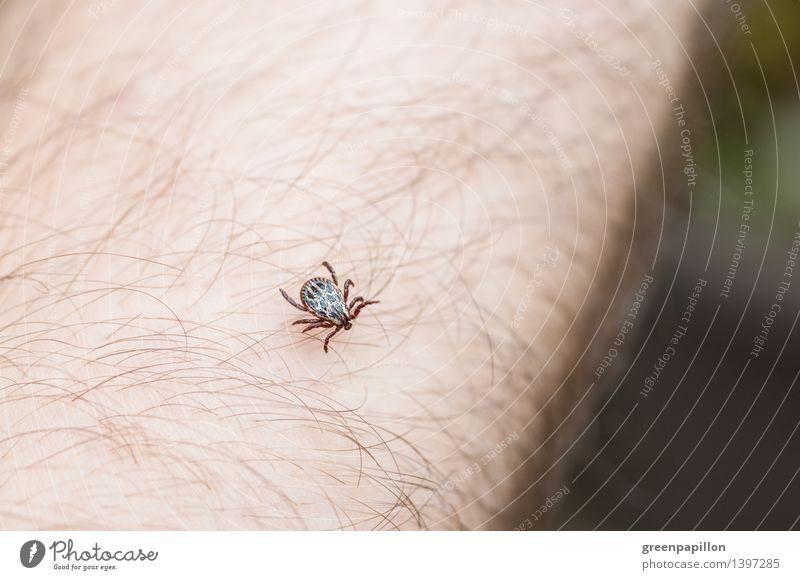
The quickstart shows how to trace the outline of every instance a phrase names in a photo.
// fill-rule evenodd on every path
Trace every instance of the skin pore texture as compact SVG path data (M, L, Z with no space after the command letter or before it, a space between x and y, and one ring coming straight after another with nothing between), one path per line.
M0 127L0 278L0 529L439 529L512 528L562 482L558 451L586 421L570 411L588 393L588 383L569 383L631 265L631 228L647 206L662 204L658 188L641 188L671 104L651 65L657 58L676 84L687 65L684 43L695 8L684 2L531 3L522 1L437 3L391 2L100 2L2 5ZM278 294L282 287L295 299L305 279L326 275L323 259L356 284L352 294L380 300L322 350L325 330L303 334L290 322L303 316Z

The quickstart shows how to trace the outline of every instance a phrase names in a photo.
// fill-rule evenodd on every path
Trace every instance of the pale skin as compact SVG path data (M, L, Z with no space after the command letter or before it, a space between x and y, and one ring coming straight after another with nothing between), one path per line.
M322 2L302 7L282 1L265 3L104 2L34 10L26 2L2 7L2 212L0 283L0 529L435 529L514 528L545 495L544 481L562 486L552 441L575 437L575 425L550 437L587 389L565 387L599 323L586 304L603 310L620 277L609 264L626 265L635 178L649 166L657 125L670 108L649 64L656 57L676 80L686 68L679 44L692 12L688 3L640 4L575 2L573 25L559 7L512 2L429 5L385 2ZM300 314L280 297L279 287L296 297L302 282L319 273L321 260L329 260L366 297L379 300L322 351L324 335L304 334L290 323ZM606 65L574 32L585 28L608 51L628 60L628 76Z

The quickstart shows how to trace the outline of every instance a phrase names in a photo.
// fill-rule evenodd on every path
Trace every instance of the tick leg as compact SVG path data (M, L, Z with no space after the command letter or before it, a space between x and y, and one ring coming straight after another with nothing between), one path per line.
M347 279L344 283L343 290L343 300L346 302L348 298L349 292L350 287L354 286L354 284L351 279Z
M366 300L361 296L359 296L354 298L351 302L348 307L348 310L352 310L353 306L357 303L359 302L363 302Z
M338 281L336 273L334 269L330 263L326 261L323 261L322 264L324 267L328 269L331 275L333 281L336 286L338 286Z
M375 300L371 301L367 301L360 303L351 316L351 320L355 319L363 308L370 305L379 303L381 301Z
M301 319L293 322L292 325L305 324L310 324L314 323L321 322L319 319L315 318L310 318L312 319Z
M280 291L285 300L287 301L293 306L298 309L302 311L307 312L307 309L303 306L300 305L291 298L288 295L284 290L280 289Z
M316 321L311 324L302 331L302 334L310 330L317 328L329 328L333 326L333 324L327 321Z
M342 327L337 327L330 333L326 336L324 343L324 350L327 354L328 350L328 344L332 337L342 330L344 328Z

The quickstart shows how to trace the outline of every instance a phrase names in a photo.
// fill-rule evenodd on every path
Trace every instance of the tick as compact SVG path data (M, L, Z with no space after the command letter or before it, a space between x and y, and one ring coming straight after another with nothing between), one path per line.
M343 290L340 290L336 273L334 269L329 262L323 260L322 264L330 273L332 280L321 277L315 277L308 280L303 284L300 290L300 305L281 288L280 291L285 300L298 309L315 317L295 321L291 325L308 324L303 333L316 328L334 328L325 338L323 348L327 354L329 341L338 333L343 330L350 330L353 322L364 307L378 303L378 300L367 300L361 296L356 296L347 304L350 288L356 285L349 279L345 280Z

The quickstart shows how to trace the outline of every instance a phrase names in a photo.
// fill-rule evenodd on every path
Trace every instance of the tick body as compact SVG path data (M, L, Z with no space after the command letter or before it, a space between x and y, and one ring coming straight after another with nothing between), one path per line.
M329 341L339 332L343 330L350 330L353 322L364 307L378 303L378 300L366 300L361 296L356 296L348 304L349 290L355 285L349 278L344 282L343 289L339 288L337 275L333 267L326 261L321 264L331 273L331 279L320 277L311 278L304 283L300 291L300 304L291 298L284 290L280 289L282 296L294 307L315 317L294 321L292 325L303 324L309 325L301 332L305 332L317 328L330 328L334 329L325 337L323 348L327 354Z

